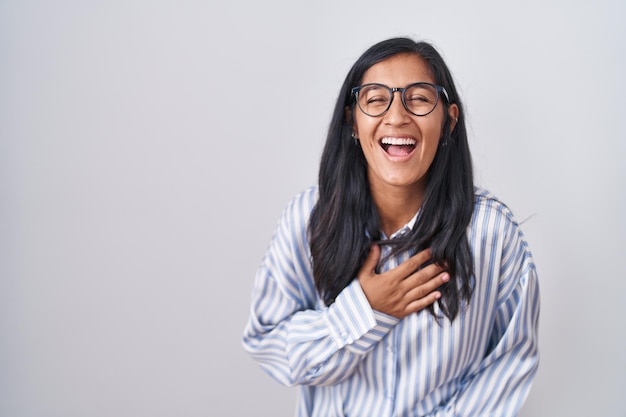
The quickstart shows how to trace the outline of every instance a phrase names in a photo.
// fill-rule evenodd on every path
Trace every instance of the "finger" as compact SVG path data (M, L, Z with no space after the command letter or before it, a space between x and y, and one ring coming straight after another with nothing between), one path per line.
M360 270L369 274L374 274L380 258L380 249L378 245L372 245L368 254Z
M405 274L403 278L418 270L422 265L431 259L431 252L430 248L426 248L411 257L400 265L397 270Z
M449 282L450 278L449 273L444 272L432 278L423 284L418 286L411 289L406 293L404 297L406 300L410 300L410 302L423 298L434 292L442 285Z
M408 291L425 283L442 273L444 270L443 268L435 264L431 264L413 273L407 277L402 281L402 286Z
M407 315L415 312L420 311L428 307L437 301L441 296L441 294L438 290L429 294L425 297L421 298L410 303L406 305L405 311Z

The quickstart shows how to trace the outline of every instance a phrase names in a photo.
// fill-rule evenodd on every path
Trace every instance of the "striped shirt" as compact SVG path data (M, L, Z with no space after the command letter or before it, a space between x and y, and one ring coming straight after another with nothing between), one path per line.
M474 260L475 287L471 301L451 323L447 318L438 322L427 309L400 319L372 310L356 278L341 292L331 306L325 306L315 290L307 234L309 217L318 197L317 189L313 187L295 197L284 211L268 250L257 272L251 299L251 315L244 331L243 346L267 373L283 385L299 385L297 417L376 416L513 416L517 414L527 395L538 366L538 344L539 292L536 272L530 251L517 222L508 208L489 193L477 188L473 216L468 229L468 237ZM381 272L394 267L410 257L410 253L405 253L380 266ZM410 223L389 238L406 233L412 228ZM441 315L441 310L435 304L435 312Z

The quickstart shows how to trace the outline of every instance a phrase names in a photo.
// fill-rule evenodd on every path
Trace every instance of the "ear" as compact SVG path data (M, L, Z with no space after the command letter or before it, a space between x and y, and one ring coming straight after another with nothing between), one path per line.
M453 103L448 108L448 115L450 119L450 133L452 133L455 129L457 122L458 124L459 109L457 105Z
M346 123L348 123L352 120L352 131L355 139L358 139L359 136L356 121L352 116L352 112L349 106L346 106L344 111L344 115Z

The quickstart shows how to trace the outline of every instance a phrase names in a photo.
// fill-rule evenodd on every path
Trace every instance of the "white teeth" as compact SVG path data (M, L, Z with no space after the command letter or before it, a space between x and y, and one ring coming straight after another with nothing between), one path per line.
M416 144L416 140L409 138L383 137L381 143L387 145L414 145Z

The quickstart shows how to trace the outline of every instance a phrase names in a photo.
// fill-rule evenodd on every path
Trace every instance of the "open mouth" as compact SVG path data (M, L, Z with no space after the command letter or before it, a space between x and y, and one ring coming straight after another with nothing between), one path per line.
M387 153L392 156L404 156L408 155L413 152L416 146L417 140L410 138L385 137L380 140L380 145L385 151Z

